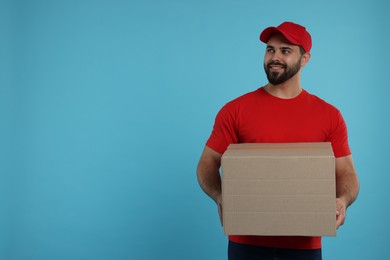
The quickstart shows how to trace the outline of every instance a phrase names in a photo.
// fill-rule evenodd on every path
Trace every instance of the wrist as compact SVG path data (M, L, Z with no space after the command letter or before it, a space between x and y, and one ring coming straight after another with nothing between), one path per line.
M221 192L216 193L213 197L212 197L216 204L222 204L222 196Z
M340 201L347 207L349 205L349 201L347 197L345 196L338 196L336 199Z

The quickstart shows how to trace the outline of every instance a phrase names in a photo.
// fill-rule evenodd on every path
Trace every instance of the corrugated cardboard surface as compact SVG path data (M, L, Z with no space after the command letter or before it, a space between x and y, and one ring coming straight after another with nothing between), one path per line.
M222 175L223 221L225 234L234 235L273 235L332 236L336 235L335 182L335 160L330 143L286 143L284 144L231 144L222 157Z

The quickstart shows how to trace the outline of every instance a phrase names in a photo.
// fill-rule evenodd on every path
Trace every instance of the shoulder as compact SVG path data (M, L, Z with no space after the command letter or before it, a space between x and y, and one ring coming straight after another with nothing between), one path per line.
M320 98L317 96L313 94L307 92L307 95L311 106L313 106L319 108L319 109L328 111L332 113L339 113L339 112L338 108L324 100L325 99Z
M218 111L217 117L222 118L235 118L243 111L249 110L253 108L258 101L257 101L261 95L259 92L260 92L261 88L244 94L226 103L222 107L219 112Z
M225 104L225 107L229 107L231 108L235 107L239 107L243 105L247 105L251 103L255 102L261 98L262 94L262 88L260 88L255 90L244 94L232 100Z

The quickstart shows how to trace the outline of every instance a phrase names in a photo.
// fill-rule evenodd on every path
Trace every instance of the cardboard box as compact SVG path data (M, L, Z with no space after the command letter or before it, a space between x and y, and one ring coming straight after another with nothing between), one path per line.
M336 236L335 158L330 143L286 143L270 144L266 143L254 144L231 144L222 157L222 197L224 233L230 235L260 235L283 236L287 235L308 236Z

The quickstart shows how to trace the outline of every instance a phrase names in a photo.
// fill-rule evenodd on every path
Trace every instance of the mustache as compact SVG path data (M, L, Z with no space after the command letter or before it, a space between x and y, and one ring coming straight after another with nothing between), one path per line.
M277 66L282 66L280 67L284 68L288 67L284 64L277 61L272 61L268 63L267 66L267 67L274 66L274 65Z

